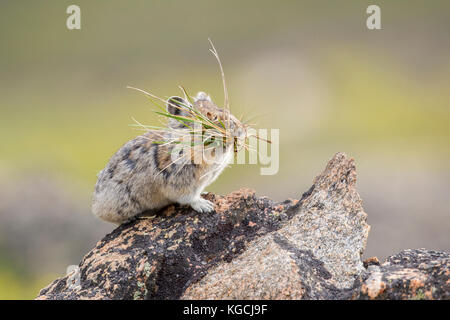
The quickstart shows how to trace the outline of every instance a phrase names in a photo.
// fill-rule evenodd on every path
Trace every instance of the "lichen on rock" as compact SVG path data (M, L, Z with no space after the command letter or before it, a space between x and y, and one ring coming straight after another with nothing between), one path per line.
M386 299L421 300L442 299L446 300L450 299L450 256L448 253L422 249L411 250L409 249L401 252L386 259L384 263L378 266L374 265L368 267L369 272L366 280L361 287L361 294L360 299Z
M70 286L70 275L57 279L39 293L38 299L356 299L387 298L392 299L425 298L448 298L448 254L421 252L422 256L430 254L439 256L440 261L426 269L411 253L406 272L402 267L405 255L394 256L379 267L374 259L364 265L360 258L365 248L370 227L366 223L367 216L362 207L362 201L355 188L356 174L354 160L339 152L331 159L323 172L316 177L312 186L300 199L275 202L265 197L257 197L252 190L242 189L225 196L206 194L206 198L215 203L215 212L211 214L200 214L185 206L172 205L153 215L145 215L134 221L119 227L99 241L93 249L83 257L79 265L79 286ZM400 292L395 284L408 280L407 292Z

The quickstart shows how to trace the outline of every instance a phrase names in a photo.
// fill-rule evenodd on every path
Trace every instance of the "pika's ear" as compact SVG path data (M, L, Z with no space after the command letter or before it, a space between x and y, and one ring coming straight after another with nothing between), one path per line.
M168 98L167 101L166 108L167 106L167 112L174 115L178 115L182 114L184 109L187 109L187 106L189 106L188 102L182 98L175 96Z
M187 109L187 106L189 106L188 102L186 102L183 98L176 96L171 96L167 101L166 107L168 112L173 115L179 115L183 113L183 109Z

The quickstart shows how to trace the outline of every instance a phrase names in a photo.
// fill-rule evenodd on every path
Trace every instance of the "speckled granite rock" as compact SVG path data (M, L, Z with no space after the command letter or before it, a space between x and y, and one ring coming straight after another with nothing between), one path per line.
M215 202L215 214L198 214L188 207L170 206L159 213L119 227L100 241L82 260L72 273L55 281L41 291L37 299L348 299L368 296L372 273L367 272L360 258L365 246L369 230L359 196L355 189L356 177L354 161L339 152L331 160L324 171L314 180L314 184L302 197L300 201L292 200L276 203L264 197L257 198L252 190L243 189L226 196L206 195L208 199Z
M293 218L281 228L256 239L249 243L245 252L230 263L222 262L211 269L205 277L188 287L182 298L188 299L347 299L358 296L364 268L361 259L370 227L366 223L367 216L362 209L361 200L355 189L356 175L353 159L348 159L342 154L337 154L328 164L324 172L316 178L312 187L303 197Z
M74 275L70 274L55 281L40 292L38 299L131 299L228 298L349 298L356 292L363 270L360 258L369 230L359 197L354 188L356 178L354 162L342 154L337 154L329 163L324 172L315 179L314 184L300 201L292 200L276 203L266 198L257 198L251 190L241 190L224 197L208 194L208 198L216 203L216 212L212 214L198 214L188 207L170 206L157 215L121 226L105 237L82 260L79 266L79 286L72 285ZM236 283L247 283L243 288Z
M252 190L243 189L224 197L209 194L205 197L216 203L215 214L199 214L188 207L170 206L157 215L148 217L121 226L103 238L82 260L79 265L80 285L74 290L73 282L76 275L70 274L56 280L40 292L37 299L178 299L189 285L204 276L211 267L222 261L231 262L234 258L244 251L247 243L256 237L279 228L295 214L297 200L287 200L281 203L276 203L266 198L257 198Z
M368 271L367 278L362 285L360 299L443 299L447 300L450 299L450 256L448 253L421 249L415 250L405 250L397 254L390 257L381 265L373 264L368 266Z

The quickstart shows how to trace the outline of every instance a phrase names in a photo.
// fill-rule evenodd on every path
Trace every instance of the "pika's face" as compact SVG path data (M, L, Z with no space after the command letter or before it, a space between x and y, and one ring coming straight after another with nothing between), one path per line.
M228 110L220 108L215 104L207 94L203 92L199 92L195 98L193 108L199 112L218 127L221 128L225 127L227 134L227 136L233 138L226 141L227 146L234 145L240 147L245 143L246 135L246 127L234 116ZM171 114L176 115L184 116L188 114L186 106L189 106L188 102L179 97L170 97L167 109ZM174 125L178 128L184 127L185 126L175 119L175 123L168 123ZM176 103L177 106L173 105Z

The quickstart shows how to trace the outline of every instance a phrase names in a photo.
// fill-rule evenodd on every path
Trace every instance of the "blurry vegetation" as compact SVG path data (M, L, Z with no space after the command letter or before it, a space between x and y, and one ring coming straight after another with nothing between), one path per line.
M42 274L38 276L21 272L20 267L12 265L5 255L0 255L0 299L34 299L39 290L46 286L58 276L58 274Z
M275 176L260 176L257 166L237 166L226 172L209 190L224 193L244 186L256 188L257 192L279 200L288 197L298 198L300 190L306 190L313 176L336 151L343 151L355 157L362 169L376 166L380 157L394 168L409 159L449 173L450 139L450 47L448 39L450 5L448 1L435 1L427 6L425 1L381 1L383 31L368 31L365 27L365 9L370 1L284 1L228 1L219 3L208 1L77 1L82 13L82 30L70 31L65 28L65 9L72 1L3 1L0 7L0 98L0 169L19 173L31 170L42 172L50 171L71 180L87 197L92 190L98 172L117 148L141 132L130 128L131 116L146 124L159 124L145 96L125 87L136 86L163 97L181 93L176 86L183 85L191 93L206 90L219 105L223 100L220 75L215 59L208 51L207 37L212 38L220 54L226 73L232 112L236 115L263 115L255 120L260 128L280 128L280 173ZM24 275L0 252L0 298L32 298L56 275L40 274ZM48 274L65 270L49 270Z

